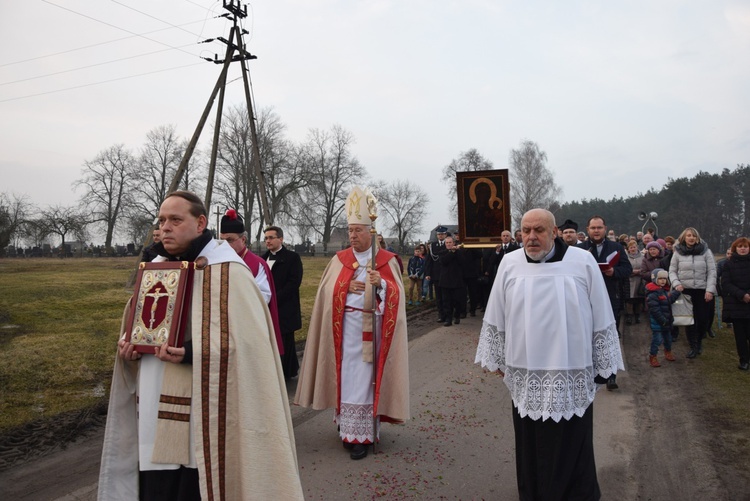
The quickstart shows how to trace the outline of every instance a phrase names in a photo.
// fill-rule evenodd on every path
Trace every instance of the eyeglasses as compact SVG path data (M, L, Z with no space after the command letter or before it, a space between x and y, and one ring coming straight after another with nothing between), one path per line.
M268 241L280 238L276 236L265 236L264 239L264 241Z

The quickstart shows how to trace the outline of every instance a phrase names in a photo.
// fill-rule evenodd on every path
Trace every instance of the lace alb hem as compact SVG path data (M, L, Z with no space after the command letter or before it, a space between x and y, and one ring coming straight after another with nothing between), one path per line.
M505 372L505 384L509 388L512 399L521 417L527 416L534 420L545 420L550 418L557 422L563 419L569 419L575 415L582 416L593 400L597 390L593 372L591 367L578 369L558 370L531 370L508 367Z
M475 363L479 364L490 371L505 370L505 332L500 330L495 326L485 321L484 320L481 331L475 359Z
M593 332L593 368L594 374L599 375L606 378L620 370L624 370L624 365L620 348L619 337L617 331L616 324L612 323L606 329Z
M593 333L592 339L593 351L593 373L606 378L620 370L624 370L624 365L620 348L616 325L612 323L604 329ZM484 321L481 330L475 359L476 363L491 371L501 370L505 373L505 332L499 330L496 326Z
M339 434L342 440L349 442L370 443L374 441L373 430L373 404L356 404L342 403L339 415L335 416L335 421L339 427ZM376 425L379 436L380 423L379 418Z
M474 362L491 371L502 370L505 374L505 384L509 388L513 402L522 417L528 416L535 420L552 418L556 423L563 419L569 419L575 415L582 416L594 399L597 389L594 378L597 374L605 378L624 369L616 327L614 323L602 330L594 332L592 338L593 351L592 356L592 365L586 367L551 370L533 370L506 366L505 349L505 332L484 321Z

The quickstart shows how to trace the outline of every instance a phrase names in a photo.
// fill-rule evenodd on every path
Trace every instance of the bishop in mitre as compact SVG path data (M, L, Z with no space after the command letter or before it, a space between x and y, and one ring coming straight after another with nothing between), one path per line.
M402 423L409 418L409 382L407 333L403 283L395 254L377 247L374 267L372 261L371 214L376 214L376 202L374 196L356 186L348 196L345 206L351 247L337 253L324 271L315 300L294 403L319 410L333 407L340 438L354 460L367 457L368 445L378 440L381 422Z

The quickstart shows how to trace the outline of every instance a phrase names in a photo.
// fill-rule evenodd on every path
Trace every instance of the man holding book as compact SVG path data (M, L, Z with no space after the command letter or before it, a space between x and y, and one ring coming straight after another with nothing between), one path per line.
M587 227L589 239L580 246L591 253L597 262L602 273L609 297L612 310L619 331L619 321L623 303L621 296L621 281L628 280L632 272L632 267L623 247L618 242L607 239L607 228L603 216L594 215L589 219ZM612 374L607 381L607 390L617 389L616 375Z
M291 416L271 318L251 272L229 244L213 239L207 227L207 212L201 200L191 192L179 191L169 194L160 207L159 220L162 237L155 262L185 261L195 270L180 309L187 311L182 347L165 344L141 349L127 330L121 330L112 383L98 487L98 499L121 500L269 499L302 499ZM131 310L143 309L136 295L125 308L124 325L132 324Z

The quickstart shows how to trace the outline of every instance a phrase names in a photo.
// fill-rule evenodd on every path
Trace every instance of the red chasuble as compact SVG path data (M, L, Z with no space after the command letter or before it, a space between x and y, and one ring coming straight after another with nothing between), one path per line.
M388 262L395 254L380 248L376 255L376 268L387 285L386 289L387 293L381 327L381 337L380 344L377 348L379 354L377 362L377 378L373 402L373 415L378 415L378 404L385 363L388 357L398 316L398 309L400 294L400 290ZM336 280L333 300L332 319L337 375L337 385L338 391L336 412L340 414L341 394L341 370L342 356L343 322L349 285L356 270L359 266L352 249L348 248L337 253L337 257L343 266ZM368 322L368 326L363 324L363 341L372 340L372 324ZM381 416L381 421L390 422L401 422L386 416Z

